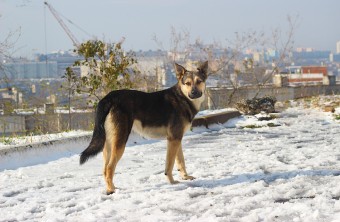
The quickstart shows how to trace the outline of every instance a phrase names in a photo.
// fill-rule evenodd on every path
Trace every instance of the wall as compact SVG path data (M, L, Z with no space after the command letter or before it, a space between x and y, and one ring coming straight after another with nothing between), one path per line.
M64 114L37 114L33 115L25 116L26 132L29 133L31 132L36 134L43 133L55 133L70 130L89 130L93 129L94 121L94 113L71 113L71 115L62 113Z
M0 117L0 134L4 136L9 135L15 133L21 134L25 132L25 118L22 116L3 115L1 116Z
M325 95L340 94L340 85L328 86L320 85L315 86L310 86L288 87L270 87L261 89L257 97L270 96L274 96L279 101L285 101L298 98L316 96L321 95ZM239 101L243 99L253 99L257 92L257 89L239 89L235 92L229 105L230 96L233 92L233 89L221 88L208 88L208 95L204 105L203 105L202 109L210 109L230 107L237 103Z
M70 130L92 130L94 125L94 113L71 113L71 117L67 114L44 114L22 115L0 115L0 136L6 136L15 134L20 135L31 134L29 133L37 134L56 133L65 131Z
M95 115L94 113L71 113L71 116L68 115L70 114L59 114L60 118L61 126L61 128L63 131L71 129L74 130L92 130L94 125L94 121ZM70 129L69 126L69 125L71 125Z

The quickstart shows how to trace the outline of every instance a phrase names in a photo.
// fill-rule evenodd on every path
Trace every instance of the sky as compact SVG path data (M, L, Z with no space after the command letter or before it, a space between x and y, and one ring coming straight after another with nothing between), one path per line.
M174 27L177 31L186 30L190 33L191 42L198 38L207 44L217 41L225 45L235 37L235 33L242 33L252 31L264 32L270 35L271 31L278 28L284 33L288 31L287 16L297 17L297 28L294 34L295 47L309 47L321 50L328 50L335 51L336 42L340 40L340 30L337 23L340 19L340 0L240 0L214 0L210 1L198 0L105 0L98 1L80 0L49 0L50 5L54 7L76 38L81 42L93 37L115 42L125 37L124 47L128 49L137 50L161 49L159 45L153 40L155 35L164 46L163 50L168 48L171 35L171 27ZM41 0L0 0L0 42L4 40L8 33L20 29L20 35L13 49L15 56L30 56L36 53L43 53L58 50L74 49L72 42ZM73 24L67 23L68 18Z

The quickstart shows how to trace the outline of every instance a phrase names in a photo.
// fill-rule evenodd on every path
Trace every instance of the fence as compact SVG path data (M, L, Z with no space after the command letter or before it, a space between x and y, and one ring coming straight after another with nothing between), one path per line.
M31 134L29 133L37 134L56 133L69 130L90 130L93 128L94 120L94 113L90 112L84 113L71 113L71 117L69 114L44 114L22 115L4 115L0 116L0 131L2 136L12 135L13 134L20 135Z

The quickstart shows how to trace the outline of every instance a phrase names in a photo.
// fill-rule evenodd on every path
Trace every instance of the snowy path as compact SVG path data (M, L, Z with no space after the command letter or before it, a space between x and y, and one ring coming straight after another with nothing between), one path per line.
M104 182L102 176L102 159L101 154L80 167L78 153L85 148L86 143L78 143L71 156L48 162L16 169L0 171L0 221L214 221L340 221L340 123L335 121L329 114L316 111L293 108L282 113L282 118L274 120L280 127L266 127L254 129L226 128L226 126L240 126L253 121L245 118L234 119L223 126L214 126L212 130L198 129L186 136L183 143L188 172L198 179L191 181L182 181L177 185L169 185L163 175L166 141L154 141L128 146L122 159L119 163L114 181L118 189L115 194L107 197L104 193ZM179 173L174 172L175 179Z

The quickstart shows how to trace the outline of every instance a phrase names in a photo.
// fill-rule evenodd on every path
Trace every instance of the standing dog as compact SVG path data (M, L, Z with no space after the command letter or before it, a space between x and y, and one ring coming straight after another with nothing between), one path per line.
M113 178L116 166L123 154L131 129L142 135L153 138L167 138L167 149L165 169L165 174L170 183L174 184L179 182L173 179L172 172L175 160L183 180L191 180L195 178L188 175L186 171L181 141L185 132L190 128L192 120L200 109L201 104L204 100L208 67L208 62L203 62L197 69L197 71L189 71L175 63L176 76L179 82L172 87L158 92L149 93L133 90L124 90L112 91L101 100L97 105L95 124L92 139L88 147L81 153L80 160L80 164L84 163L91 157L103 150L104 162L104 176L106 184L106 191L108 195L115 192L115 188L113 184Z

